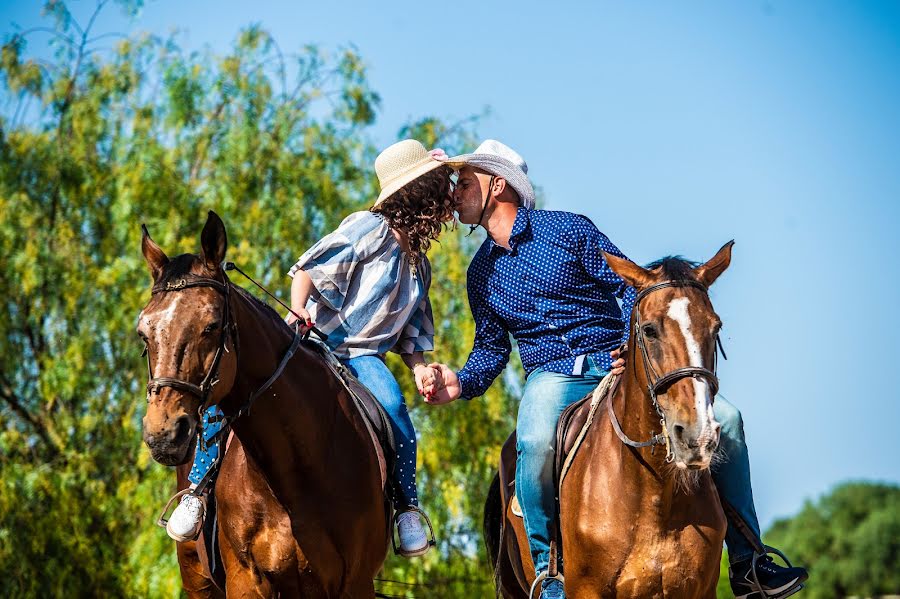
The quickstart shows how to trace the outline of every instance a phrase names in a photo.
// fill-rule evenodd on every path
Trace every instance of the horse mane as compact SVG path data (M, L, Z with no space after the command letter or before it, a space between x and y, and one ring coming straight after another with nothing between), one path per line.
M687 260L680 256L667 256L644 266L649 270L655 270L659 269L666 280L672 281L678 283L688 283L697 281L694 270L700 263Z

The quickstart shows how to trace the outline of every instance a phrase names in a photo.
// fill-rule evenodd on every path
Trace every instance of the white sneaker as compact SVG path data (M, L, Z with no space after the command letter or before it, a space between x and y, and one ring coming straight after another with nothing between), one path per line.
M180 503L173 512L166 525L167 534L173 539L180 542L196 539L201 529L205 508L203 501L200 497L187 492L181 499Z
M421 521L418 513L414 511L408 511L399 515L397 519L397 526L400 543L399 550L400 555L407 557L414 557L423 555L428 551L429 545L426 533Z

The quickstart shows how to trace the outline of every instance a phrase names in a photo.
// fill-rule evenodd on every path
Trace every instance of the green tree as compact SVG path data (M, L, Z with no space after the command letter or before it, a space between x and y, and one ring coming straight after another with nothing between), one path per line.
M809 568L810 576L806 592L809 599L854 596L869 597L900 593L900 486L866 482L848 482L838 486L815 502L807 502L796 516L775 522L766 535L767 542L779 547L795 561Z
M0 52L0 318L0 592L6 596L176 596L180 587L173 544L152 522L175 485L172 471L152 462L140 438L145 368L132 327L148 295L149 279L139 251L139 223L145 222L167 253L194 252L206 210L215 209L225 220L231 242L229 257L268 286L287 293L286 271L299 254L352 211L367 207L376 195L372 163L377 152L366 136L377 114L379 96L369 87L362 59L352 47L329 52L311 46L286 54L265 30L254 26L243 30L225 56L182 50L175 40L144 35L118 40L113 51L104 51L89 22L80 23L61 1L51 0L45 6L55 57L49 61L29 53L30 31L7 34ZM501 380L483 400L440 409L412 406L421 437L422 495L439 531L440 551L419 562L390 560L383 577L407 583L430 583L427 589L384 582L396 596L407 590L432 597L487 596L490 586L480 535L481 506L503 437L511 430L513 412L506 382ZM464 293L465 268L475 240L449 231L432 253L436 276L432 296L437 317L437 358L461 366L474 334ZM453 152L471 148L473 121L450 126L428 117L400 132ZM398 362L391 362L410 397L414 397L410 376ZM139 4L119 3L128 11Z

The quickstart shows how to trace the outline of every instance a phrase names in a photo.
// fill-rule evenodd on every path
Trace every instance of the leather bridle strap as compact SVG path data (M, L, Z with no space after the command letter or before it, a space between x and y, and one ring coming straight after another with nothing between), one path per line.
M618 438L625 444L631 447L640 448L663 444L667 446L666 460L670 461L674 456L671 449L665 422L665 416L657 401L657 395L678 380L689 377L705 379L710 386L713 398L718 391L719 384L715 371L700 367L691 366L679 368L660 376L653 368L645 343L639 309L640 302L653 292L672 287L694 287L708 294L707 288L697 281L665 281L648 287L637 294L633 308L635 316L635 340L640 352L642 362L648 381L648 390L653 406L660 417L661 433L654 434L649 440L640 442L633 441L623 431L613 409L612 394L607 397L607 408L611 424ZM721 350L721 341L717 335L717 344Z
M705 379L710 385L713 397L717 393L719 384L715 372L706 368L693 366L679 368L659 376L653 367L645 343L639 309L640 301L653 292L666 288L677 287L694 287L708 294L707 288L699 282L693 281L664 281L642 290L636 297L634 305L635 315L635 338L641 354L648 380L648 390L658 412L662 415L656 399L657 395L678 380L689 377ZM721 340L717 337L717 344L721 348Z
M622 429L614 411L613 404L614 391L617 385L611 385L606 398L608 414L613 428L619 439L625 444L631 447L640 448L661 444L665 444L665 435L662 433L653 435L648 441L638 442L634 441L627 436Z
M165 285L159 284L154 286L150 292L154 295L162 293L181 291L188 288L207 287L215 289L224 295L225 300L218 347L209 370L199 385L172 377L153 377L149 354L147 355L149 378L147 385L147 392L148 402L152 394L158 394L162 388L169 387L195 395L201 400L201 411L205 408L209 396L213 388L218 381L218 372L221 359L226 349L227 335L231 324L230 317L229 284L210 278L190 276L174 281L168 281Z

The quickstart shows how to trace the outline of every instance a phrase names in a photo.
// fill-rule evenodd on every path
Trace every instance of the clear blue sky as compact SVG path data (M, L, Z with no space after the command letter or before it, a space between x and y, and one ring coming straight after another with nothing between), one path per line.
M186 29L185 46L225 49L244 25L260 21L287 51L311 42L331 46L352 42L370 66L370 80L384 101L373 135L380 147L389 144L404 121L426 115L460 119L490 106L493 114L480 127L482 135L506 141L527 159L533 180L544 189L547 208L586 213L630 258L643 263L669 253L706 260L727 240L736 239L733 264L713 289L713 300L723 320L728 361L721 365L722 392L743 411L751 454L758 510L764 527L845 478L899 481L900 391L891 376L897 372L900 331L898 280L900 205L900 2L811 0L786 2L701 0L689 2L334 2L150 0L134 21L125 21L116 10L108 10L97 31L145 29L164 34L174 27ZM0 0L2 32L14 21L25 27L38 23L38 3ZM77 16L90 12L94 2L72 1Z

